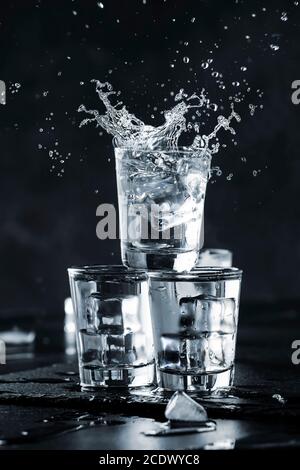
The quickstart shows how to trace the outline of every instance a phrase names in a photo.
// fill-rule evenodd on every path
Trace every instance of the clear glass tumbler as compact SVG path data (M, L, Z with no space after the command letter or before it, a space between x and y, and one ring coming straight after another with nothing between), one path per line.
M173 270L178 272L189 271L196 263L201 243L200 236L207 182L209 177L211 157L206 152L185 150L170 151L154 150L138 150L115 148L119 208L122 263L128 267L151 270Z
M116 386L129 387L147 386L153 383L155 374L154 355L148 292L148 278L146 273L139 271L129 270L122 266L86 266L68 269L72 299L76 318L77 345L81 385L83 388Z
M209 393L219 387L227 387L232 385L234 366L236 338L238 319L240 289L242 272L235 268L226 269L218 268L197 268L186 274L168 272L156 272L150 274L150 304L156 353L158 380L159 387L168 390L183 390Z

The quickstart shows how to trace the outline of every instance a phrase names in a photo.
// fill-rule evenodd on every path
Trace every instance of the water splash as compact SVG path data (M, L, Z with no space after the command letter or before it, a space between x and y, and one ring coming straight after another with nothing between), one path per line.
M98 110L88 110L84 105L80 105L78 111L86 113L92 117L85 118L81 123L80 127L92 122L101 127L114 137L113 142L116 147L125 147L137 150L144 149L177 150L180 144L180 137L186 132L194 132L190 146L184 146L185 150L199 151L201 154L206 153L213 154L218 152L220 146L217 135L222 128L234 135L235 131L230 123L234 120L240 123L241 117L235 112L233 102L231 106L231 112L228 118L219 114L217 118L217 123L210 134L201 134L202 126L197 122L187 122L187 115L192 109L198 117L202 117L201 110L204 115L207 110L216 111L219 107L210 101L203 88L199 95L195 93L189 96L182 88L175 96L175 106L163 113L165 121L162 125L156 127L146 124L128 111L122 101L112 104L111 99L112 95L118 97L120 93L114 91L112 85L107 82L102 83L98 80L92 80L96 85L96 91L105 108L105 114L100 114Z

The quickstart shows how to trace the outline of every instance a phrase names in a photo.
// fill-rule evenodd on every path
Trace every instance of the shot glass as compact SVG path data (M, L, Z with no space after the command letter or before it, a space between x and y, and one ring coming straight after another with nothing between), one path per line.
M73 306L75 310L77 345L81 386L85 389L101 387L133 387L146 386L153 383L155 374L154 354L148 292L148 278L146 272L129 270L122 266L85 266L68 269Z
M207 181L209 177L211 157L206 152L199 150L192 151L182 149L174 151L150 150L135 150L123 148L115 148L120 225L121 251L123 264L128 267L150 270L173 270L179 272L188 271L195 266L201 246L201 229Z
M150 301L157 366L157 377L159 387L166 390L183 390L208 394L218 388L232 386L234 370L235 349L238 319L240 289L242 273L238 268L197 268L186 274L168 272L156 272L150 274Z
M227 268L232 267L232 252L226 249L221 249L207 248L209 249L204 249L200 251L196 267L220 267Z

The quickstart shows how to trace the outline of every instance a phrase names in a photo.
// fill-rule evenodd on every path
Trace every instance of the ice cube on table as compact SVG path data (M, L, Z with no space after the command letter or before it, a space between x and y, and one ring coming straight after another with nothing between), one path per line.
M165 416L171 423L173 422L177 423L180 422L186 425L188 423L192 424L204 422L208 419L207 413L203 406L202 406L186 394L185 392L177 391L172 396L167 405L165 412Z

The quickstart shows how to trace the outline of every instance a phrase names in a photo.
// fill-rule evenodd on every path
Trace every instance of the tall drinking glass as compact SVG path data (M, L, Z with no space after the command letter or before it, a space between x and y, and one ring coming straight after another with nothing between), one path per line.
M237 331L240 288L242 272L235 268L197 268L189 273L157 272L150 273L150 301L158 374L158 383L161 388L168 390L182 390L203 392L208 393L219 387L227 387L232 385L234 365L236 336Z
M209 176L211 158L208 154L200 151L180 150L175 151L147 150L135 150L123 148L115 148L119 209L122 262L128 267L152 270L172 270L180 272L190 270L196 263L201 244L200 235L207 181Z
M86 266L68 269L73 304L76 318L77 344L81 384L83 388L98 387L134 387L153 384L155 372L153 342L148 295L148 278L146 273L139 271L129 270L122 266Z

